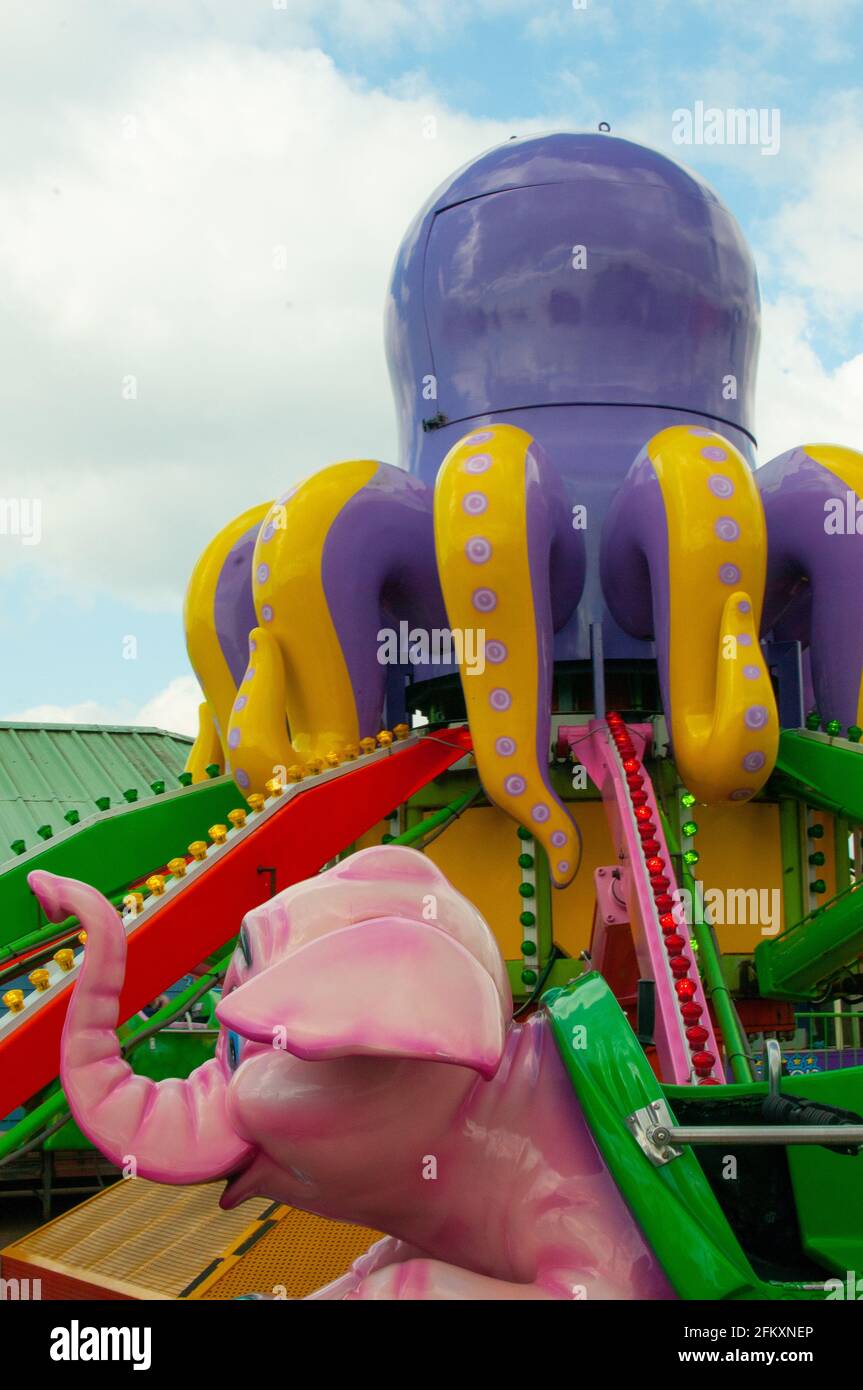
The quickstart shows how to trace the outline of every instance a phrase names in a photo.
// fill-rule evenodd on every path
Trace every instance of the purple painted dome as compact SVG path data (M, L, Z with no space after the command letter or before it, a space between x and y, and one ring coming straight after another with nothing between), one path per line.
M696 175L654 150L610 135L560 133L509 141L466 165L435 192L409 229L397 255L387 302L386 343L401 433L401 463L430 481L448 447L475 419L505 416L514 424L520 411L576 406L638 407L698 415L751 437L759 331L759 293L753 260L737 223L709 186Z

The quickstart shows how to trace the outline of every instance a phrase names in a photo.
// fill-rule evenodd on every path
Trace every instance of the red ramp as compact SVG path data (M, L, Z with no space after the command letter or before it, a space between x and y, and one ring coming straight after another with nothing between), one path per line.
M268 800L260 812L250 812L245 826L229 830L224 843L211 847L203 861L190 865L184 876L169 880L164 894L147 898L143 910L127 919L128 961L118 1018L127 1020L169 985L237 934L243 914L288 886L310 876L418 790L464 756L472 747L467 728L412 734L406 740L292 786ZM0 1017L0 1116L5 1115L58 1075L60 1040L71 991L80 968L81 951L66 974L54 965L48 989L25 996L23 1008ZM238 791L237 807L245 805Z

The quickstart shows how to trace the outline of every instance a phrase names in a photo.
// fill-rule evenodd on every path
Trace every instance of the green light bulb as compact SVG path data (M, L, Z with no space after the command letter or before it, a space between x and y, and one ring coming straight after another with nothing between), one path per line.
M696 804L696 798L691 792L685 792L681 797L681 803L685 808L689 808Z
M691 820L684 822L681 828L682 834L687 837L691 837L698 833L698 824Z
M683 856L684 862L689 865L693 865L699 861L700 857L699 853L697 851L690 849L685 852Z

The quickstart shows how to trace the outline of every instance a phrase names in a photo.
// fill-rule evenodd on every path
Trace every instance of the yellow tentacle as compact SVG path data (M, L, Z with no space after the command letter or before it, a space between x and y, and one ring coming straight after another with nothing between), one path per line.
M269 509L271 503L263 503L249 509L229 522L209 543L194 567L187 588L184 605L184 625L189 659L207 701L222 751L218 761L223 762L227 756L226 738L229 718L237 687L219 642L216 629L214 604L219 578L232 547L251 529L260 525Z
M193 784L208 780L207 767L217 765L223 769L225 765L222 747L214 722L210 706L205 702L199 705L199 722L198 733L188 758L185 770L191 773Z
M253 593L259 623L276 645L283 661L282 677L293 746L302 759L338 753L359 741L358 717L349 672L327 603L323 572L323 554L330 526L347 502L374 477L380 466L376 461L364 460L335 464L297 486L271 506L258 536L253 565Z
M249 637L249 666L241 683L232 710L227 738L230 766L235 780L244 793L263 792L268 781L275 777L284 782L285 772L300 761L289 739L285 711L286 689L282 656L275 638L263 628L254 628Z
M661 488L667 518L670 620L669 680L672 742L679 773L690 790L702 801L747 800L761 788L772 770L778 747L779 722L770 676L758 642L765 581L767 542L763 509L751 470L736 447L717 433L677 425L660 432L650 442L647 451Z
M550 786L547 749L538 747L537 728L550 711L539 708L540 662L552 656L540 650L540 616L535 605L528 551L526 472L531 436L516 427L496 425L471 433L448 453L438 476L435 495L435 536L439 573L450 625L455 634L476 634L473 650L484 651L486 661L469 666L461 662L462 684L480 778L489 797L518 823L528 828L548 852L553 882L561 887L571 880L576 867L576 837L572 821Z

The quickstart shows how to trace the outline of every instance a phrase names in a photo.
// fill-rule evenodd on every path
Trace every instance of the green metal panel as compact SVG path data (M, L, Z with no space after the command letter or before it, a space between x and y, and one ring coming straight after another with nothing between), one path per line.
M773 782L779 789L785 784L789 790L809 803L843 816L853 823L863 824L863 746L841 738L832 738L816 732L786 730L781 735Z
M700 1087L661 1087L607 983L594 971L563 990L549 990L543 997L557 1044L592 1133L622 1194L679 1297L687 1299L792 1299L825 1296L797 1285L764 1282L756 1275L728 1222L691 1147L685 1145L679 1158L654 1168L627 1128L626 1117L667 1096L672 1107L675 1094L697 1099ZM709 1087L711 1099L722 1091L732 1095L759 1089L751 1086Z
M797 1146L789 1148L788 1159L804 1247L810 1255L842 1277L849 1271L863 1278L863 1153L853 1156L836 1154L820 1146ZM791 1092L818 1103L831 1105L857 1113L863 1113L863 1067L851 1067L829 1072L789 1078L787 1086Z
M55 835L66 828L65 813L75 810L82 820L93 813L99 797L110 796L112 805L123 804L125 791L133 789L140 798L151 796L151 783L164 780L168 788L176 787L178 774L183 770L193 740L183 736L152 728L0 722L0 862L15 853L9 848L14 841L23 840L28 849L42 843L38 829L50 825Z
M822 983L855 960L863 951L863 886L855 884L843 893L773 939L759 943L754 952L760 994L765 997L795 1000L815 999L822 993Z
M11 954L10 944L45 925L45 918L27 883L27 875L36 868L85 880L110 897L176 855L184 853L190 840L206 838L209 825L224 820L229 810L246 806L232 779L227 776L119 807L96 816L47 842L0 868L0 962ZM64 929L58 925L56 935Z

